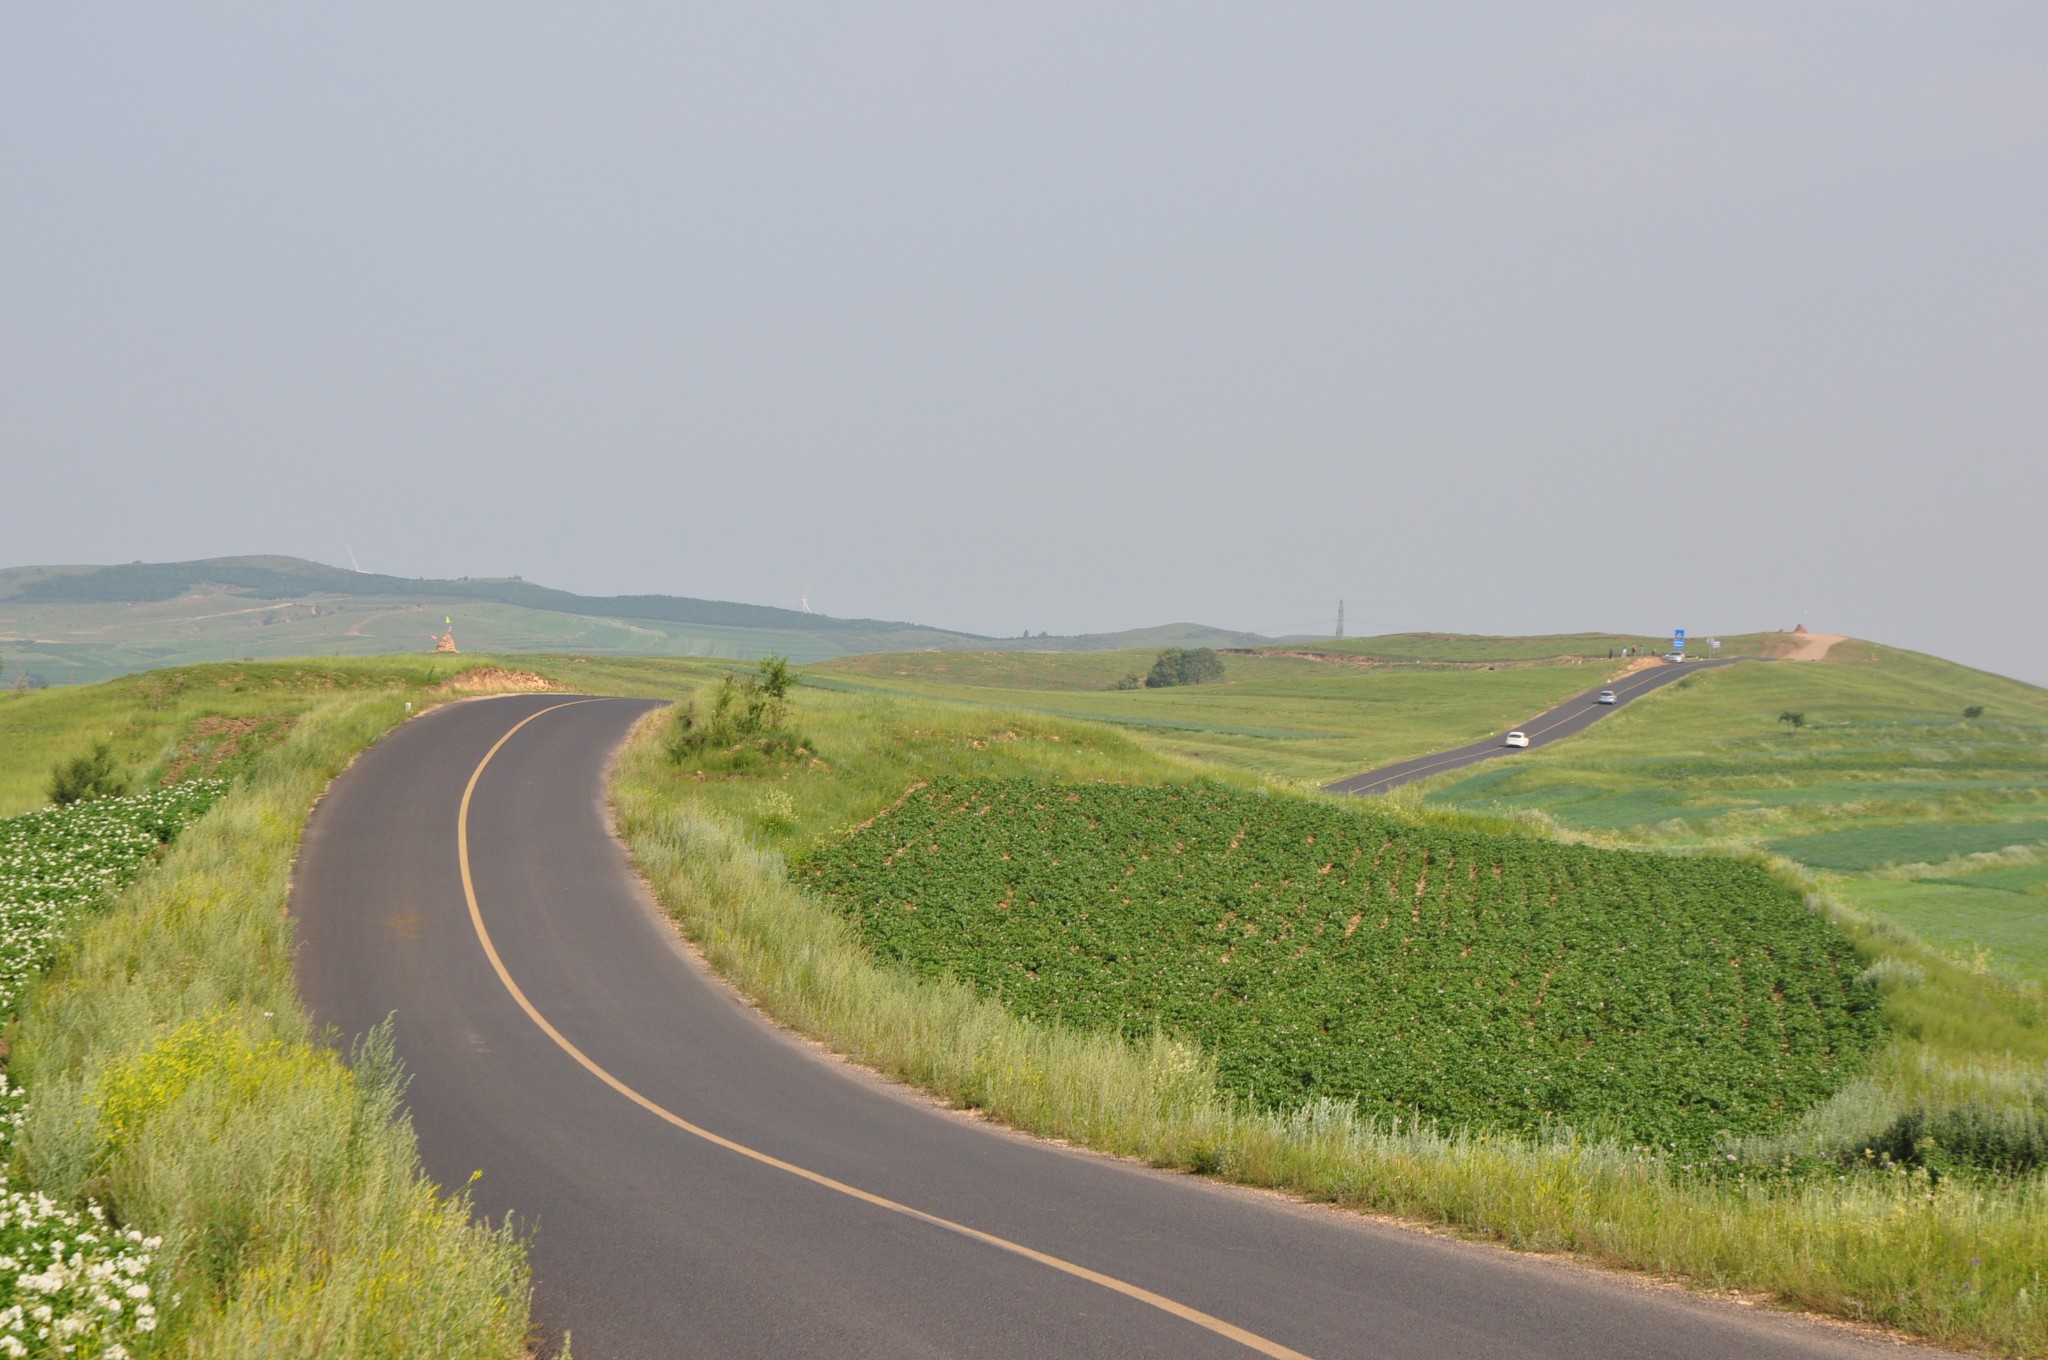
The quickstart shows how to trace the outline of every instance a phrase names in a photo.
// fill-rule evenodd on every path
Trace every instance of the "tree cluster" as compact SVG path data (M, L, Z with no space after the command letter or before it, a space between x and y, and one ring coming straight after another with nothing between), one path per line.
M1168 648L1159 654L1146 677L1145 685L1152 688L1219 682L1224 678L1223 662L1213 648L1188 649Z

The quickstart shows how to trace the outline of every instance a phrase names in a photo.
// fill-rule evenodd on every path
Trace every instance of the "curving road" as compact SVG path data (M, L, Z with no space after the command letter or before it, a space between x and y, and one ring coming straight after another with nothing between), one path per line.
M1530 750L1569 737L1646 693L1703 670L1736 664L1745 658L1659 665L1586 691L1517 726L1530 738ZM1519 752L1503 745L1505 730L1475 743L1368 771L1324 786L1324 791L1339 794L1379 794L1416 780ZM1597 695L1610 687L1617 693L1616 704L1599 705Z
M316 1018L350 1037L390 1016L412 1081L408 1101L429 1173L451 1185L479 1170L478 1209L535 1225L536 1319L553 1342L571 1330L578 1360L665 1356L1288 1357L1844 1357L1905 1349L1833 1328L1062 1148L998 1130L857 1071L768 1024L684 951L632 875L602 811L602 777L610 754L649 704L533 695L454 704L401 727L338 779L311 819L294 880L301 988Z

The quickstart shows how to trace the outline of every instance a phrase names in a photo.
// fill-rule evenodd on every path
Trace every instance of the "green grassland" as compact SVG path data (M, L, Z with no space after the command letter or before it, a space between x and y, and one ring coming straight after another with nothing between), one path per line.
M1831 892L1966 955L1983 946L1997 962L2036 979L2048 975L2048 907L2037 859L2048 859L2048 691L1918 654L1864 644L1837 648L1826 662L1749 665L1711 670L1652 693L1572 740L1433 781L1425 791L1428 805L1497 814L1536 813L1567 829L1619 843L1769 850L1824 874ZM1806 717L1797 731L1778 720L1788 710Z
M1798 895L1752 864L1563 846L1520 835L1433 826L1332 804L1202 783L1160 787L941 779L927 784L856 831L798 861L798 879L846 912L877 956L972 983L1024 1017L1141 1036L1158 1026L1211 1052L1224 1085L1269 1108L1292 1109L1317 1096L1353 1101L1385 1118L1411 1112L1466 1127L1535 1132L1553 1122L1704 1156L1729 1136L1765 1132L1829 1096L1858 1071L1877 1032L1877 1000L1847 939L1805 909Z
M843 659L811 668L809 684L1116 725L1161 754L1306 784L1331 781L1385 763L1464 743L1513 726L1575 693L1601 685L1618 669L1605 662L1504 668L1367 667L1291 656L1226 654L1224 683L1114 692L1107 687L1125 674L1146 672L1153 653L1131 652L1078 655L961 653L898 654Z

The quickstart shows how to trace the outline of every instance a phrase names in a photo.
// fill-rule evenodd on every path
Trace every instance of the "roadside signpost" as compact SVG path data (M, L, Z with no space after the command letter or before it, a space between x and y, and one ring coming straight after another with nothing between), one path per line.
M1685 650L1686 638L1685 629L1675 629L1673 634L1672 651L1674 655L1682 658Z

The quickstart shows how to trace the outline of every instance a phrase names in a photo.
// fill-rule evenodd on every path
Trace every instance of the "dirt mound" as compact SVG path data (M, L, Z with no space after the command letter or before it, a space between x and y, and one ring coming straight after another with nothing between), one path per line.
M437 692L481 693L486 692L540 692L558 688L555 682L537 674L494 667L478 667L458 674L432 687Z

